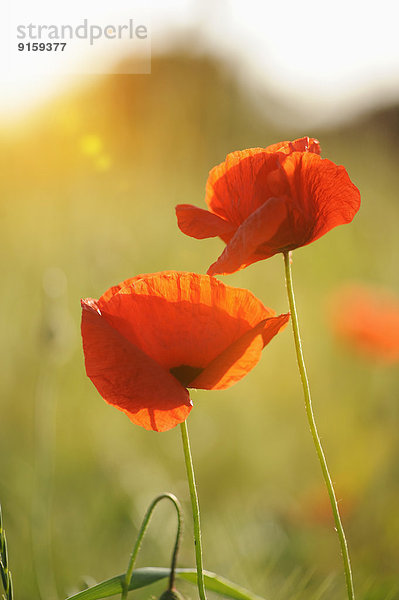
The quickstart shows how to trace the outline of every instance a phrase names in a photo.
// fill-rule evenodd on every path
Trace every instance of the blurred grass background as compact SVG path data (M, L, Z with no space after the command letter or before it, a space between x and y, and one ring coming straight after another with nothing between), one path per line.
M179 430L158 434L142 430L103 402L85 375L79 330L81 297L98 297L110 286L138 273L172 269L204 272L224 247L219 240L197 241L182 235L175 224L174 205L187 202L202 206L207 172L231 151L309 135L320 139L324 156L344 166L362 193L362 208L352 225L335 229L314 244L294 252L294 277L305 351L320 431L336 486L351 551L356 589L363 600L393 600L399 597L398 567L399 563L398 377L397 368L371 364L337 344L328 324L328 303L332 290L349 281L378 283L399 291L397 222L399 216L398 111L397 107L332 130L304 130L301 121L289 129L273 119L276 99L266 96L255 103L224 66L210 58L179 53L154 57L151 76L109 76L48 104L31 119L4 130L1 142L5 168L1 184L1 319L0 492L17 600L64 598L78 588L82 575L100 581L123 571L144 512L153 497L164 490L177 494L186 508L186 530L179 566L194 566L190 509ZM326 494L306 422L291 333L289 327L264 350L260 364L240 383L225 392L194 392L189 424L202 513L205 566L271 600L336 599L345 596L340 556ZM287 310L281 255L223 279L227 283L249 289L279 313ZM172 509L166 504L155 517L137 565L168 566L176 523ZM144 599L163 590L160 586L135 595ZM196 590L188 587L188 595L196 598Z

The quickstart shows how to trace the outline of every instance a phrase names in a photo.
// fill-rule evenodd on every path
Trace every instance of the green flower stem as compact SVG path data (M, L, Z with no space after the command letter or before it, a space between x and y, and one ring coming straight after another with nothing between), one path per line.
M297 360L303 389L306 411L309 424L313 440L324 478L330 500L335 523L335 526L339 539L344 566L347 590L349 600L354 600L355 596L351 568L349 553L346 539L340 516L334 488L318 433L312 406L310 389L303 354L294 294L292 281L291 266L291 253L284 251L285 274L287 291L291 315L291 319L294 337Z
M1 505L0 506L0 576L5 594L1 596L5 600L13 600L14 596L13 591L13 586L11 573L8 567L8 558L7 543L5 531L3 527Z
M194 526L194 537L196 561L197 573L197 583L199 594L201 600L206 600L202 556L202 547L201 536L200 517L198 497L197 495L195 478L189 440L187 425L186 420L180 424L187 475L190 493L192 507Z
M169 589L171 590L174 586L176 563L182 529L182 514L181 506L177 498L173 494L165 493L155 498L149 507L143 521L134 547L130 558L123 585L121 600L125 600L127 597L130 583L136 559L144 536L150 521L153 512L157 504L164 499L169 499L175 506L177 514L178 522L175 545L173 551L170 576L169 581Z

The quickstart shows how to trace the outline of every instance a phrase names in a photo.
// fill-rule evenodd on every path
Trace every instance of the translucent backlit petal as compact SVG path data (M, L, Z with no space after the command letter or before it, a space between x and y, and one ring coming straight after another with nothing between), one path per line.
M224 389L229 387L241 379L258 363L262 350L271 340L285 325L288 322L289 314L285 314L263 320L256 326L245 333L212 361L195 380L190 383L190 387L194 388L211 389Z
M248 291L227 286L215 278L191 273L165 272L150 276L144 276L136 279L132 285L125 286L105 304L101 305L102 313L110 324L131 342L161 365L168 369L181 365L190 365L194 367L204 367L234 341L261 320L275 314Z
M312 138L305 136L307 137L300 138L293 141L286 141L277 143L269 146L265 149L269 152L284 152L285 154L289 154L293 152L312 152L320 155L321 151L319 140Z
M278 249L268 245L269 240L275 236L287 216L287 205L284 198L271 198L248 217L237 230L220 257L208 270L208 275L232 273L246 266L251 262L269 257L276 253ZM256 254L258 248L263 245L262 254Z
M285 252L311 243L338 225L350 223L360 206L360 194L344 168L320 157L320 143L314 138L305 137L292 141L285 141L263 148L253 148L228 154L225 161L210 171L206 189L206 200L210 211L233 226L233 233L219 234L228 246L219 258L208 270L209 274L228 274L279 252ZM211 220L202 213L191 211L189 226L180 228L187 234L198 238L209 237ZM285 217L281 218L281 210L271 210L273 202L286 207Z
M187 390L171 374L129 341L109 324L97 309L93 301L82 300L82 333L86 372L103 398L108 402L126 413L133 422L146 428L158 431L164 431L173 427L186 419L191 409L191 404Z
M277 316L247 290L230 287L207 275L171 271L140 275L111 288L98 300L88 299L82 301L82 334L87 374L105 400L127 414L133 422L151 430L164 431L185 420L191 409L187 387L199 387L221 389L231 385L240 379L257 363L262 349L287 321L288 315Z
M289 227L285 234L286 238L292 238L284 240L284 244L293 247L304 245L316 240L336 226L351 222L360 207L360 193L356 186L352 183L344 167L336 165L327 159L323 159L312 153L294 153L284 159L282 167L290 187L293 207Z
M279 163L279 157L277 153L271 154L262 149L256 148L230 153L224 162L210 171L206 187L206 201L211 211L232 224L237 228L246 218L274 193L266 186L260 194L254 193L254 183L260 171L264 173L265 182L267 182L266 174L275 170Z
M235 228L230 222L223 219L215 214L203 209L190 205L184 204L176 206L176 213L179 227L182 232L197 239L220 236L223 240L229 239L234 234Z

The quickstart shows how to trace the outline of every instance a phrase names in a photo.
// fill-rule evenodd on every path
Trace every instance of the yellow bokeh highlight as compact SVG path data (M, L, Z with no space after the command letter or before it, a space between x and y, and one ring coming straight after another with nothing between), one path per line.
M103 143L101 139L98 135L94 134L86 134L80 138L80 147L83 154L89 156L98 156L103 148Z

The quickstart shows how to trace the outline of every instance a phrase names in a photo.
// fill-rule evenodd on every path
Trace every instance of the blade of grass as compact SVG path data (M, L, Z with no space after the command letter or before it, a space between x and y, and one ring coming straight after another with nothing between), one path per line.
M204 576L205 588L209 591L211 591L223 596L236 600L265 600L254 594L248 590L214 573L208 571L204 571ZM178 577L196 584L196 573L194 570L186 569L179 569L176 573Z

